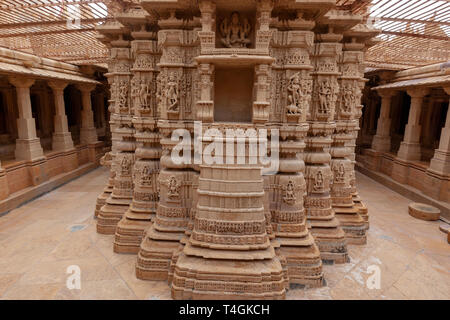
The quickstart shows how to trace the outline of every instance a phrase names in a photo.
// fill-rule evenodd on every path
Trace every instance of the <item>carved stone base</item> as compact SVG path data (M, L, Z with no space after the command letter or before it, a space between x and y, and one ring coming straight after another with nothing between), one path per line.
M148 213L134 213L130 208L125 214L120 221L117 226L115 235L114 246L114 252L119 253L138 253L144 235L146 231L151 225L152 218L154 217L154 214Z
M106 203L106 201L111 194L112 192L112 188L108 186L107 186L101 194L97 197L96 204L95 212L94 213L95 217L98 217L99 214L101 209Z
M15 158L18 160L31 160L31 161L43 158L44 156L43 150L40 141L39 137L34 139L17 139L16 142Z
M345 233L340 226L339 222L335 217L331 220L326 220L322 221L318 220L310 220L311 232L318 246L322 260L332 261L335 263L345 263L349 261L346 238Z
M276 259L255 261L217 260L208 259L206 264L204 259L196 257L188 256L182 253L178 259L172 284L172 298L177 299L221 299L225 300L236 299L285 299L285 289L283 279L283 274L280 262Z
M101 208L98 216L97 225L97 232L101 234L108 234L113 235L116 231L116 227L118 223L121 219L124 214L128 209L132 199L116 199L111 196L106 200L106 204Z
M366 229L367 231L365 220L359 215L359 211L356 207L346 208L342 208L336 207L334 208L336 216L340 223L342 228L346 235L347 244L366 244L367 242Z
M154 241L146 235L141 244L137 259L136 268L136 278L144 280L168 280L168 273L171 263L173 253L176 252L180 242L172 241ZM147 231L151 232L152 228Z
M354 208L358 209L358 213L360 216L364 221L366 228L366 230L369 230L370 226L369 221L368 209L366 205L362 202L361 197L360 199L357 193L353 195Z
M279 248L279 255L285 258L288 275L288 280L289 284L300 284L309 287L322 287L324 281L320 251L314 241L313 237L309 234L307 238L303 240L305 246L289 246L285 245Z

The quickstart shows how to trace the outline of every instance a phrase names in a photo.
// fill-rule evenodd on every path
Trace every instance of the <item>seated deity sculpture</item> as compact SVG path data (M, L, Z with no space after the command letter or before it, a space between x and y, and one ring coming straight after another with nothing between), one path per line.
M222 35L221 41L224 46L230 48L244 48L248 46L251 42L249 38L251 26L247 18L241 19L239 13L235 11L231 15L230 19L226 18L223 20L220 26L220 30Z

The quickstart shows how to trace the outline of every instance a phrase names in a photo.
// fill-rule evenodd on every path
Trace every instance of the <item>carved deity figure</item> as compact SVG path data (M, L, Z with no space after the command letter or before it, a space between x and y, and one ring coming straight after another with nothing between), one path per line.
M167 82L164 94L166 98L167 106L167 110L170 111L178 111L178 102L179 94L178 83L175 78L174 74L171 74Z
M220 28L222 36L221 41L224 46L230 48L243 48L248 46L251 42L249 38L251 26L247 18L241 19L239 12L234 11L231 15L230 19L226 18L221 22Z
M324 186L324 182L323 175L321 170L317 171L314 181L314 183L313 187L314 191L320 191L322 190Z
M136 108L139 104L139 87L137 79L132 78L134 79L131 80L131 97L133 101L133 106Z
M340 183L344 182L345 174L345 170L344 165L345 164L341 163L339 165L334 167L334 181L338 183Z
M355 104L356 99L353 88L351 84L345 84L343 87L343 101L342 108L344 112L351 112Z
M296 73L292 76L291 76L289 84L287 88L289 92L288 99L289 104L287 108L287 113L290 114L300 114L302 113L301 106L303 94L302 88L300 80L299 73Z
M120 82L119 89L119 98L118 96L119 104L119 109L122 110L126 110L127 108L128 89L128 85L126 80L125 82L124 80Z
M145 79L141 80L139 92L139 97L140 105L142 109L146 109L149 107L149 103L148 98L150 93L149 92L149 87L146 81L144 80Z
M294 184L290 179L288 183L283 189L284 189L284 194L283 199L286 203L291 204L295 202L296 201L295 192L295 186Z
M178 198L179 196L179 191L180 187L178 183L178 182L174 176L171 176L168 182L168 192L167 194L169 198Z
M121 174L124 175L130 175L131 173L131 162L129 158L125 156L125 157L122 158L121 165Z
M325 114L329 112L330 112L331 108L332 98L332 88L330 82L327 80L320 82L319 93L319 113Z
M149 167L150 166L144 165L141 171L141 183L142 185L151 186L152 184L152 178L151 171Z

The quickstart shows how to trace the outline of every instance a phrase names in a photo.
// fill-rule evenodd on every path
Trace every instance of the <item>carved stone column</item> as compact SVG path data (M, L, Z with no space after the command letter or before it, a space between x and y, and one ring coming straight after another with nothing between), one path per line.
M391 119L390 120L391 100L394 95L395 95L395 91L379 90L378 95L382 98L380 114L377 125L377 130L376 134L373 138L372 145L372 149L381 152L389 152L391 147L391 139L390 135Z
M97 133L94 122L94 116L92 108L91 99L91 92L95 89L95 85L82 84L84 85L77 85L77 87L80 91L82 95L82 106L81 117L80 140L81 144L89 144L94 143L98 141Z
M353 152L348 145L354 137L355 128L359 124L353 119L361 99L360 86L359 63L362 63L363 58L363 54L360 50L364 48L364 44L354 42L344 43L344 50L341 56L340 63L340 69L342 73L339 79L340 90L337 103L335 116L336 128L332 136L333 142L330 152L332 157L331 163L331 167L333 174L333 178L331 186L331 193L333 209L346 235L347 243L352 244L366 244L366 226L353 202L353 191L351 182L353 171L353 165L350 156Z
M54 96L55 102L54 130L52 144L52 149L55 151L63 151L72 150L74 147L71 134L68 129L67 117L65 113L64 90L68 84L64 82L58 82L54 81L47 84L52 88Z
M116 148L117 152L113 160L112 165L116 172L113 191L106 201L105 205L101 208L98 216L97 231L104 234L115 234L117 224L128 209L132 199L133 189L133 182L132 171L135 159L135 152L134 129L132 123L132 109L130 103L130 80L131 76L130 69L132 65L130 51L130 42L123 39L123 34L120 34L118 39L111 42L111 57L114 61L112 76L112 88L115 112L114 117L114 138L117 139L116 144Z
M307 187L307 193L305 204L312 233L319 247L322 259L331 260L337 263L345 263L348 259L345 235L338 221L332 208L332 200L330 194L330 188L332 183L333 175L330 165L331 157L329 150L333 141L332 134L336 128L334 119L339 89L337 78L340 74L338 70L337 61L342 49L342 44L338 43L342 39L342 35L335 34L331 28L328 33L316 34L316 41L314 55L314 61L315 69L313 75L314 84L311 111L309 119L310 127L306 141L307 146L305 155Z
M429 89L425 88L418 88L416 89L410 89L406 92L411 96L411 102L408 120L405 130L404 137L397 154L398 158L402 160L421 160L421 148L420 141L421 129L421 125L419 124L422 107L423 97L429 93Z
M30 87L34 84L35 80L26 78L14 77L10 77L8 81L16 87L18 110L19 108L19 118L17 119L18 133L18 138L16 141L16 148L15 155L17 160L28 160L33 161L44 157L43 150L41 146L40 141L36 134L36 127L35 120L32 116L31 102L30 97Z
M114 118L113 114L115 109L114 105L114 101L111 94L108 101L108 110L110 114L110 118L106 126L107 133L106 137L111 136L111 151L105 154L100 160L101 165L109 168L109 177L106 185L103 191L97 198L96 204L96 208L94 214L95 217L98 217L101 208L105 205L106 201L113 191L115 174L115 170L113 166L113 160L116 154L116 139L113 139L111 131L114 130L114 121L112 118ZM108 84L111 86L114 80L113 71L114 63L112 59L108 59L108 72L106 76L108 80Z
M189 164L173 162L171 155L172 151L177 142L170 139L175 129L187 129L192 136L193 130L193 122L188 120L193 118L193 112L194 98L192 90L193 86L193 73L195 69L194 59L199 52L194 50L198 45L196 41L196 32L191 30L197 26L198 20L186 20L175 18L175 10L169 10L168 18L159 20L158 44L162 51L159 67L156 92L157 112L160 116L158 123L162 153L160 161L160 170L158 178L159 192L159 200L154 221L146 233L140 247L136 268L136 276L141 279L152 280L169 279L178 255L181 251L180 242L185 236L191 213L193 198L193 182L197 174Z
M114 243L114 251L120 253L138 253L144 233L150 226L155 216L159 197L157 179L159 172L159 161L161 154L160 138L157 128L156 77L157 79L157 66L160 56L154 32L146 30L146 20L144 19L139 29L131 33L134 39L131 43L131 51L134 62L132 69L133 77L131 81L131 103L134 114L132 121L135 129L136 150L135 152L136 160L133 171L133 179L134 183L133 198L131 205L117 226ZM155 25L150 27L154 29Z
M272 224L276 238L273 245L280 244L276 251L282 261L286 260L286 264L289 283L317 287L323 284L322 262L319 250L308 228L306 221L306 211L304 207L304 196L306 195L305 166L304 158L305 140L309 127L306 121L310 108L312 85L311 72L313 68L310 59L314 42L314 32L308 31L314 27L314 22L299 18L288 22L294 30L290 31L275 31L273 35L272 50L277 52L277 56L285 56L284 64L278 59L273 68L273 78L287 79L284 87L282 81L273 84L275 93L271 110L272 116L277 115L277 106L282 106L280 134L280 151L279 170L278 174L268 177L274 187L270 195L271 203Z
M434 155L430 162L429 170L435 173L446 176L450 175L450 106L447 112L445 125L442 129L439 144L439 148L435 150ZM447 94L450 95L450 87L445 87L444 89Z

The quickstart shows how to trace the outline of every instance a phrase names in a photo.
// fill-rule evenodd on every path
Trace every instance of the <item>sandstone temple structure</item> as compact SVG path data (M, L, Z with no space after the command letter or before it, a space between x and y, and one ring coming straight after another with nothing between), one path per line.
M369 224L368 210L358 195L355 178L355 145L362 113L361 97L366 81L364 77L364 52L376 42L370 40L379 33L364 23L361 16L335 7L336 0L175 0L143 0L138 4L129 4L110 21L98 27L99 38L110 50L107 78L111 89L110 99L112 148L102 162L110 168L110 178L96 205L97 231L103 234L114 234L114 252L136 254L136 277L147 280L168 280L174 299L253 299L257 298L282 299L292 284L314 287L325 285L322 262L347 263L349 245L364 245ZM262 129L269 134L258 142L266 144L270 157L277 153L277 169L265 175L267 165L253 152L250 143ZM182 144L182 153L189 161L174 161L174 150L180 146L173 134L178 128L189 134ZM244 151L239 148L239 139L227 135L228 130L246 132ZM194 161L213 144L215 161ZM225 163L217 160L221 153L233 161Z
M381 182L389 185L395 190L421 202L426 202L440 209L442 217L450 221L450 113L448 109L450 90L450 64L447 62L412 68L398 71L380 68L373 68L366 73L366 77L370 80L365 90L363 100L366 106L362 122L362 131L358 139L358 165L361 171Z
M110 144L107 104L108 91L106 82L101 75L104 71L96 66L82 67L0 47L0 214L7 212L21 204L97 167L100 159L108 148Z

